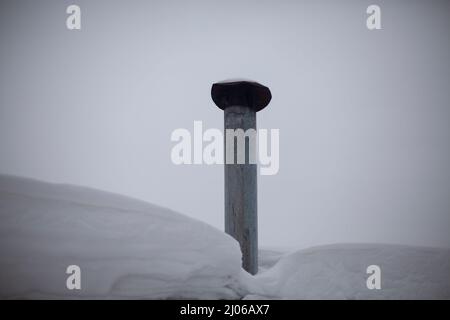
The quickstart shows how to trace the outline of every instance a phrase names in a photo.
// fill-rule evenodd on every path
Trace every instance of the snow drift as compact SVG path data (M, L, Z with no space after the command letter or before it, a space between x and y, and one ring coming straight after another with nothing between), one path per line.
M61 298L66 299L89 298L136 298L159 299L182 298L199 299L266 299L450 299L450 249L421 248L390 245L334 245L312 248L287 254L276 250L262 250L260 257L260 273L253 277L241 269L241 254L237 242L219 230L170 210L118 195L80 187L51 184L28 179L0 175L0 298ZM78 265L81 269L81 290L67 290L66 285L68 265ZM378 265L381 269L381 290L368 290L366 286L368 265Z
M239 283L241 254L237 243L230 237L208 225L169 210L136 200L113 194L74 186L49 184L28 179L0 175L0 298L147 298L154 299L177 298L217 298L226 299L239 298L244 294ZM66 287L66 268L70 265L78 265L81 269L81 290L70 291Z
M338 244L311 248L284 255L273 267L255 277L261 286L259 295L251 295L247 298L310 299L450 299L450 249L445 249L375 244ZM378 265L381 270L381 289L369 290L366 285L366 280L370 275L366 271L369 265Z

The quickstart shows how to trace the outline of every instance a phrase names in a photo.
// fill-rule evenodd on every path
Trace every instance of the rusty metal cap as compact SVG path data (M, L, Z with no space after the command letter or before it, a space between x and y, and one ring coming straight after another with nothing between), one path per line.
M233 106L247 106L258 112L267 106L271 100L272 97L269 88L256 82L244 80L229 80L227 81L220 82L212 84L211 94L213 101L219 108L223 110L228 107Z

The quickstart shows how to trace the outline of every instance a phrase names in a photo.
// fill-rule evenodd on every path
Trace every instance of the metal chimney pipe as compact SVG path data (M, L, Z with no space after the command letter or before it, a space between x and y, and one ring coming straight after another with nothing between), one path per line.
M233 136L229 136L235 141L227 141L227 129L241 129L245 132L249 129L256 129L256 112L261 110L267 106L271 99L271 94L268 88L256 82L244 81L227 81L213 84L211 91L212 98L216 105L224 111L224 122L225 132L224 137L225 161L232 151L234 155L233 163L225 162L225 231L239 242L242 253L242 267L251 274L256 274L258 270L258 241L257 218L257 163L251 163L249 159L256 159L256 146L250 149L251 138L245 144L245 161L242 165L237 163L238 149L238 140ZM252 141L256 143L256 138Z

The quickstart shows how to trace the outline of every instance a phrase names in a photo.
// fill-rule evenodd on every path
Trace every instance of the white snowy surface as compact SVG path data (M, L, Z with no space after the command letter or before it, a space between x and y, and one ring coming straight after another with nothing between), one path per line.
M169 210L122 196L80 187L50 184L27 179L0 175L0 298L161 298L194 298L223 299L238 298L243 294L239 285L241 254L237 243L230 237L208 225ZM70 291L66 287L66 267L73 264L81 267L81 290Z
M311 248L284 255L273 267L257 275L255 279L261 287L259 294L251 294L245 298L250 299L266 298L291 299L450 299L450 249L445 249L375 244L338 244ZM366 281L369 276L365 271L369 265L378 265L381 270L381 289L369 290L366 285ZM269 256L273 256L275 252L269 252Z
M62 298L66 299L89 298L136 298L159 299L181 298L232 299L421 299L450 299L450 249L423 248L392 245L346 244L323 246L288 253L281 250L260 250L260 273L253 277L241 269L241 255L237 242L226 234L210 226L167 209L118 195L81 187L51 184L28 179L0 175L0 298ZM73 264L81 267L81 291L66 289L66 267ZM370 290L366 288L367 266L375 264L381 267L381 290Z

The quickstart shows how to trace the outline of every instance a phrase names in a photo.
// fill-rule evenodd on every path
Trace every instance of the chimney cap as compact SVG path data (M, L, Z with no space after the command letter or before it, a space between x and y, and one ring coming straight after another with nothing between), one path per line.
M257 112L261 110L267 106L271 100L272 97L269 88L253 81L245 80L228 80L219 82L213 84L211 90L211 95L214 102L220 109L224 110L228 107L233 106L247 106Z

